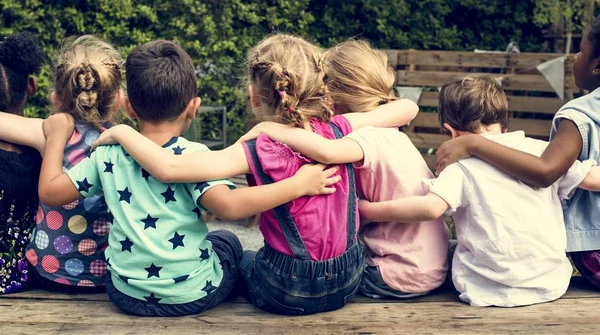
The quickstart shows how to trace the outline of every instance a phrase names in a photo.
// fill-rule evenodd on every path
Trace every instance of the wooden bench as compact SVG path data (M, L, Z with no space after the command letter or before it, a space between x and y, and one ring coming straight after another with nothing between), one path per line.
M592 290L576 276L564 297L554 302L518 308L481 308L471 307L459 301L455 292L448 286L422 298L403 301L395 300L375 300L358 296L348 306L336 311L309 316L293 317L268 314L254 307L242 298L227 302L203 314L174 318L145 318L126 315L113 305L104 294L82 295L59 294L36 290L0 296L0 334L180 334L195 333L218 334L297 334L312 333L325 334L358 333L364 334L377 333L479 334L516 333L538 334L597 333L598 327L596 307L600 304L600 292Z
M552 117L561 106L579 92L572 75L573 55L567 56L565 63L565 99L561 100L541 73L536 70L537 65L563 56L562 54L542 53L523 53L517 54L444 51L385 50L388 56L389 63L396 71L396 85L401 86L421 87L425 88L418 102L421 112L410 125L403 130L421 151L430 168L434 168L435 158L434 153L440 144L449 138L441 133L436 110L438 105L438 90L448 78L457 75L467 75L488 74L498 77L503 77L502 86L507 93L510 113L510 131L523 130L528 136L547 140L550 131Z

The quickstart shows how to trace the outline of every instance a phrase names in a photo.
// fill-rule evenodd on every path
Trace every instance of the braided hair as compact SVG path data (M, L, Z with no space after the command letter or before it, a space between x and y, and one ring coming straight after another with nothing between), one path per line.
M61 49L54 75L54 84L57 103L56 112L65 112L70 114L77 120L91 125L98 129L102 128L104 124L112 122L116 116L114 112L116 111L119 103L116 98L121 86L123 60L116 49L106 42L96 37L89 35L85 35L80 37L67 39Z
M27 88L30 76L39 74L41 67L46 61L46 57L43 51L37 36L29 32L22 32L7 37L0 41L0 110L5 112L10 111L15 112L14 109L22 103L26 96Z
M248 75L249 83L254 89L259 105L257 115L262 120L270 119L281 123L293 125L297 127L303 127L306 120L313 118L328 121L333 115L331 100L324 81L325 77L322 65L322 60L318 48L301 38L285 34L275 34L265 39L250 51L248 59Z

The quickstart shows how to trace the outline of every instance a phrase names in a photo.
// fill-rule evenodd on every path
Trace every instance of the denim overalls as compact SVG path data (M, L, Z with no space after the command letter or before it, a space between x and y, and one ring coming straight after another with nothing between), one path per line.
M245 252L241 266L241 273L247 284L251 300L258 307L269 312L281 314L304 315L334 310L343 307L358 291L365 262L364 250L356 235L356 213L357 197L352 164L347 164L349 187L347 234L347 250L341 255L331 259L318 261L312 261L286 204L280 206L274 209L277 220L294 255L293 257L281 253L267 244L257 252ZM250 141L247 145L263 186L274 182L263 170L257 154L255 141ZM336 138L343 138L342 130L332 123L328 123L332 128Z

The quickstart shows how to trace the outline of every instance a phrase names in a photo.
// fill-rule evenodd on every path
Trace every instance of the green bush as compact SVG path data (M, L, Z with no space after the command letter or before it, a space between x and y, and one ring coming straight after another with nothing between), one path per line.
M541 51L544 47L541 29L534 25L535 3L530 0L501 1L457 0L294 0L245 0L178 0L168 1L146 0L135 1L127 0L59 0L46 3L38 0L0 0L0 37L23 30L30 30L39 33L48 53L53 56L57 44L69 35L96 34L114 43L125 55L137 45L158 38L177 40L193 58L198 70L199 93L204 104L223 104L228 106L229 138L233 141L244 131L247 115L244 99L243 77L245 52L271 31L281 31L293 33L308 37L317 44L326 47L350 37L369 38L375 46L383 48L400 48L466 50L475 48L502 49L512 40L518 42L522 51ZM45 117L49 113L50 65L44 67L39 78L40 94L29 101L26 111L27 116ZM219 116L205 116L203 127L209 135L218 133L220 126Z

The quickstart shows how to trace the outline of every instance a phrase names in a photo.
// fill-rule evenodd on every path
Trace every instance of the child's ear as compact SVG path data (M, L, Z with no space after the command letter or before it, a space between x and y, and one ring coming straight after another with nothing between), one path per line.
M27 95L30 96L34 96L36 93L38 89L38 86L37 81L33 76L29 76L27 86Z
M50 102L52 106L57 106L57 99L55 91L53 91L50 96Z
M448 123L444 123L443 126L443 128L450 132L451 138L453 139L457 137L458 137L458 132L451 126Z
M137 120L137 116L131 105L131 104L127 96L123 96L121 100L122 107L129 118L136 120Z
M187 116L187 118L191 120L195 119L198 110L201 104L201 98L197 97L193 99L192 99L188 105L186 112Z

